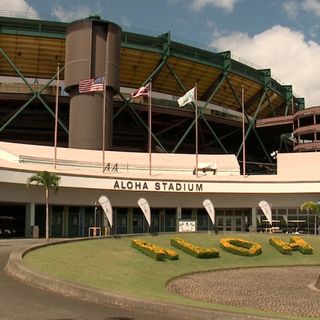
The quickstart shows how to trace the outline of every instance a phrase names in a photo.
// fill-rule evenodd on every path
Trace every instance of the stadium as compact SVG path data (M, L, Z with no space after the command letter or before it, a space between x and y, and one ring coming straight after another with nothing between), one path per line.
M230 51L216 53L172 40L170 32L155 36L145 35L124 31L116 24L95 16L70 23L0 17L0 165L0 236L43 237L45 233L45 204L44 190L36 186L26 187L26 180L37 171L50 171L61 177L59 192L50 194L50 237L86 237L93 232L117 234L175 232L186 222L193 222L197 231L213 231L213 224L202 202L210 198L215 208L215 231L263 231L270 226L258 204L263 199L272 205L272 221L279 231L288 232L298 229L306 233L314 233L317 226L315 214L302 212L298 209L305 200L319 202L320 178L319 162L320 138L320 106L305 107L303 98L295 96L291 85L284 85L273 79L271 69L258 70L233 59ZM103 91L79 92L81 80L103 78ZM98 200L102 195L107 196L112 205L112 225L103 212ZM196 97L193 102L180 107L176 101L192 88L196 88ZM150 227L136 201L145 198L151 207ZM148 96L131 97L134 91L150 85Z

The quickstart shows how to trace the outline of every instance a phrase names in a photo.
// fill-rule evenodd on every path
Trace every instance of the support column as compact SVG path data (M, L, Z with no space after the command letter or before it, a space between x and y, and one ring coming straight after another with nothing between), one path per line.
M249 231L256 232L257 230L257 208L255 207L253 207L251 213L252 211L252 218L251 229L250 227Z
M110 150L112 146L112 139L113 95L120 91L120 82L121 28L113 23L95 18L89 18L71 23L67 29L65 62L66 62L64 82L65 86L65 91L70 94L69 135L69 147L74 148L100 150L98 149ZM104 92L94 91L79 94L79 85L80 81L85 79L94 79L100 82L103 80ZM105 122L102 120L102 116L105 111ZM105 123L105 131L101 129L104 123ZM106 143L102 149L103 141ZM105 97L106 101L102 101Z
M31 227L35 225L35 203L29 203L27 204L26 205L26 211L25 228L25 237L32 237Z
M181 214L182 210L181 207L177 207L176 210L176 219L178 219L176 220L181 219Z

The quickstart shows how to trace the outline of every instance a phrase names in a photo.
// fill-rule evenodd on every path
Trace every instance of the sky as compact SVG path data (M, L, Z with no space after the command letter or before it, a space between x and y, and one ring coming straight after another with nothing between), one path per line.
M100 15L104 19L119 24L124 30L149 35L158 35L170 31L173 40L215 52L230 50L232 54L232 58L252 66L258 69L270 68L273 78L282 84L292 85L294 93L297 97L305 97L305 107L320 106L320 0L90 0L0 0L0 16L22 16L32 18L49 20L70 21L94 14Z

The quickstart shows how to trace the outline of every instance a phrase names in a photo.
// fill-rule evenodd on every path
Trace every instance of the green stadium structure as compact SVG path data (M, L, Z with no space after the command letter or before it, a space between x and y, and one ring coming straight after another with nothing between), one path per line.
M9 233L27 237L36 234L34 226L40 226L40 236L44 236L44 200L36 187L25 188L26 179L35 171L48 170L61 176L61 191L50 200L50 235L58 237L87 236L93 228L100 227L114 234L177 231L180 221L195 221L198 232L212 230L213 225L202 204L205 199L212 199L216 210L215 227L221 231L264 230L268 225L258 204L263 199L273 204L272 215L281 230L293 230L290 220L301 220L305 232L313 232L317 224L314 213L305 219L298 206L305 200L319 201L320 172L316 167L319 157L317 152L300 152L320 150L320 107L305 108L303 98L294 96L292 85L283 85L272 78L270 69L259 70L233 59L230 51L218 53L173 41L170 32L156 36L144 35L121 30L116 24L93 17L71 23L0 17L0 195L0 236ZM79 94L79 81L102 77L105 91ZM102 194L107 194L113 206L114 224L111 229L97 201ZM151 208L151 227L147 226L137 202L140 197L147 198ZM179 108L177 100L193 87L197 88L196 101ZM141 96L132 100L132 92L148 83L152 84L151 97Z

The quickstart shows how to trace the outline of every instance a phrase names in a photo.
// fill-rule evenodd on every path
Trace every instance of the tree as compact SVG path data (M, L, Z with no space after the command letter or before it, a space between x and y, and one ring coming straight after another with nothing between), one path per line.
M311 212L316 214L315 217L315 228L314 230L316 235L317 231L317 214L319 217L320 211L320 203L318 203L311 201L307 201L303 203L302 203L300 207L300 210L303 211L307 211L308 215Z
M38 172L27 179L27 186L28 186L34 182L35 182L37 186L42 185L45 189L46 214L46 241L49 241L49 189L53 188L52 189L57 193L58 189L61 177L60 177L53 173L51 173L47 171L40 171L42 172Z

